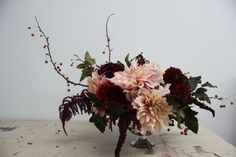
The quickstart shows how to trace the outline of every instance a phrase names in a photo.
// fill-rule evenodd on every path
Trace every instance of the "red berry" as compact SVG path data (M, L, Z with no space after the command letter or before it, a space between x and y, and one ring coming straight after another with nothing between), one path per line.
M188 128L185 128L184 131L184 135L187 135Z
M62 66L64 64L60 62L59 65Z
M48 62L46 59L45 63L47 64Z

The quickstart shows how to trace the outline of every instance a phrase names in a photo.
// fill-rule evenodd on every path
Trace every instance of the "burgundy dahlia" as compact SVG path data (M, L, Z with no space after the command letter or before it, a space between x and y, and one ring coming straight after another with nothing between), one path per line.
M115 72L119 71L123 71L124 70L124 66L123 64L115 63L108 63L103 65L102 65L98 71L98 74L101 75L105 75L105 77L110 78L112 78L113 77Z
M177 86L173 89L172 93L180 96L184 96L191 95L191 87L189 85L185 84L180 84L176 85Z
M124 93L122 88L116 85L109 81L108 82L101 85L96 92L96 95L101 102L105 105L105 107L111 103L114 104L118 104L122 106L126 106L131 104L130 103L126 98L125 93Z
M180 84L176 85L172 90L171 88L171 94L177 95L179 98L179 103L182 105L180 106L185 106L191 104L192 97L191 96L192 89L191 88L188 84Z
M183 82L184 75L183 74L180 69L172 67L168 68L165 72L163 76L163 79L166 84L169 83L173 85L179 84Z

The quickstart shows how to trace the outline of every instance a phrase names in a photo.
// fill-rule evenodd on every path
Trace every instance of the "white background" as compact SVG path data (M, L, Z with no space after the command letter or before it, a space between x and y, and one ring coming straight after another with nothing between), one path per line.
M117 1L107 0L37 0L0 0L0 90L0 119L58 119L58 108L64 96L76 94L82 87L74 87L71 93L67 92L66 83L58 76L50 65L44 64L45 57L44 42L35 31L36 38L29 35L37 29L27 30L27 26L35 26L34 16L38 17L42 27L49 36L53 55L56 60L64 63L63 70L74 80L79 80L80 72L76 69L69 66L74 52L83 57L84 52L88 50L97 60L98 64L104 63L107 58L102 52L106 45L105 30L106 17L113 13L117 14L110 21L109 29L111 38L111 45L114 50L112 61L122 60L128 52L133 56L143 51L147 59L157 62L165 69L171 66L179 67L185 72L191 72L192 76L203 75L203 82L208 80L220 88L209 91L210 95L218 94L227 97L232 95L231 100L235 101L236 89L236 61L236 1L232 0L162 0L121 0ZM229 105L224 109L219 108L220 103L215 102L211 105L216 111L216 118L212 118L211 113L203 110L198 114L201 124L205 125L231 143L236 145L236 128L235 123L236 115L236 106ZM79 119L89 120L87 116L78 116Z

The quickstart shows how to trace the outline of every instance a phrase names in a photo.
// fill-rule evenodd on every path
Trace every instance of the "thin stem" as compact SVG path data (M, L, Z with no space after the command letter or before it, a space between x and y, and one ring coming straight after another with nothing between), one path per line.
M107 46L109 53L108 63L109 62L111 62L111 53L113 49L111 49L110 44L110 38L108 32L108 26L109 20L111 16L115 15L116 14L111 14L111 15L107 17L106 26L106 36L107 42Z
M49 37L47 37L43 30L41 28L36 16L35 15L35 20L37 24L38 30L39 28L39 32L41 32L43 37L44 37L44 38L46 42L46 47L48 52L47 54L49 57L50 61L53 66L55 71L63 78L68 82L66 83L74 84L72 85L77 85L85 87L89 87L88 86L83 84L74 82L68 79L70 78L66 77L66 75L62 74L57 68L55 63L52 57L50 48L49 44L50 46L49 41Z

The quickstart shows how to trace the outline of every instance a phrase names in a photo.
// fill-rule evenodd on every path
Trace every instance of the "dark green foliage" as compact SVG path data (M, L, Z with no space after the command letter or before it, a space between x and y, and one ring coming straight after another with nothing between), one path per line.
M104 133L105 129L107 125L107 120L105 114L102 118L100 115L97 115L93 114L89 121L89 122L94 123L94 124L98 129L101 133Z
M206 95L207 89L205 88L199 87L201 88L199 88L194 92L191 94L200 100L202 101L206 101L207 103L211 104L211 102L207 94Z
M184 115L185 115L184 119L184 123L187 128L193 132L197 134L199 126L198 121L198 120L195 116L199 113L195 111L193 111L190 107L185 109L184 110Z
M126 65L129 67L131 66L131 61L129 59L129 53L128 53L125 58Z
M196 89L197 85L201 83L201 76L196 76L198 77L190 77L188 80L188 82L191 87L192 91L194 91Z

